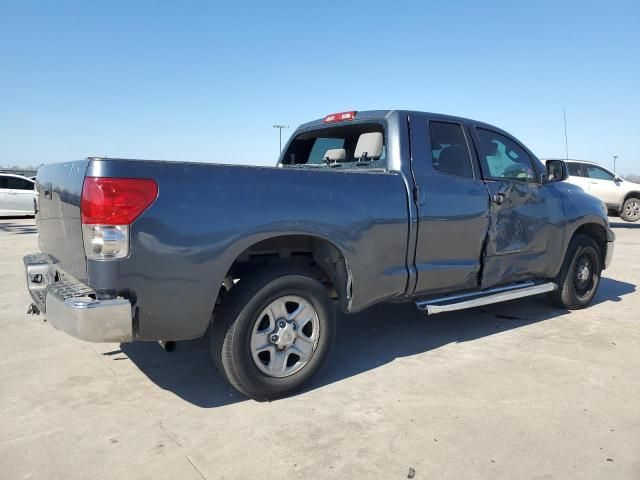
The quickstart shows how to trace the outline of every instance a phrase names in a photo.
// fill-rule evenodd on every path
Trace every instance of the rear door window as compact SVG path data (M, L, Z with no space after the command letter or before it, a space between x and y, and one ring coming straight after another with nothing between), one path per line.
M342 138L317 138L313 144L308 159L307 163L320 164L324 161L326 152L330 150L343 148L345 140Z
M456 176L468 178L473 178L473 171L472 162L464 132L460 124L433 121L429 123L431 147L432 164L435 169L444 173Z
M569 162L568 164L567 162L568 172L570 176L582 177L584 176L582 170L582 169L579 163L571 162Z
M532 161L528 153L514 141L503 135L494 131L478 127L477 132L480 139L483 155L481 156L489 177L496 179L519 181L536 182L536 176Z

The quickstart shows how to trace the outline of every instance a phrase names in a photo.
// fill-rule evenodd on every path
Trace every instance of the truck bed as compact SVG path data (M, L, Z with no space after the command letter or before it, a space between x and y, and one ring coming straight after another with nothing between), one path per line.
M220 287L232 263L244 250L269 237L303 235L330 241L344 257L355 286L350 293L350 309L354 312L380 300L404 294L407 286L408 196L405 181L398 172L369 171L337 172L327 169L303 169L121 159L92 159L61 164L43 165L38 174L37 187L42 202L37 217L41 251L53 256L61 269L94 289L99 297L126 296L136 304L135 334L138 339L182 339L199 337L205 331ZM130 226L131 247L127 258L106 262L87 260L84 254L79 206L84 176L92 177L151 178L158 183L158 199Z

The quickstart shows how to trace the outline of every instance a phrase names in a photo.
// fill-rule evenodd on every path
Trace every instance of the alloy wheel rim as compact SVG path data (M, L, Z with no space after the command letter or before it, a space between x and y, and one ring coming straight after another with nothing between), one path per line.
M636 218L640 216L640 202L634 201L627 203L626 207L625 208L625 213L631 218Z
M316 351L320 334L320 329L318 313L312 303L300 296L288 295L273 300L260 314L254 323L250 341L251 354L256 367L263 373L269 377L282 378L295 374L307 365Z

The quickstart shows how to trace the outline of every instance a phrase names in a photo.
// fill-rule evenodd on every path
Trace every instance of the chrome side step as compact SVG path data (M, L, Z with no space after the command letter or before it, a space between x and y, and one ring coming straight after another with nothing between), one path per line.
M512 285L499 287L482 291L436 298L416 302L416 306L422 311L426 311L428 315L465 309L497 303L539 294L556 290L558 288L556 284L552 282L537 284L533 282L524 282Z

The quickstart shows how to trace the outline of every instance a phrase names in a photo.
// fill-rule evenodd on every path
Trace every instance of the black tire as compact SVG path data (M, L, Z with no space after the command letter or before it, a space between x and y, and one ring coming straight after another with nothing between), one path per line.
M229 291L215 313L211 330L211 350L216 367L237 390L249 397L259 401L267 401L288 395L300 390L324 365L332 346L335 335L335 316L331 301L325 287L317 278L317 274L311 269L305 266L293 265L279 265L260 270L246 276ZM254 361L251 351L251 334L260 314L271 302L288 295L301 297L310 303L316 310L319 323L319 337L314 352L302 369L286 377L278 377L268 376L259 369Z
M550 294L552 301L559 307L571 310L584 308L591 302L597 291L599 285L602 266L602 256L600 247L591 236L578 234L571 240L561 269L555 281L559 288ZM588 271L588 276L585 272L584 266Z
M624 201L623 207L620 213L620 217L624 220L628 222L635 222L640 220L640 199L635 197L631 197Z

